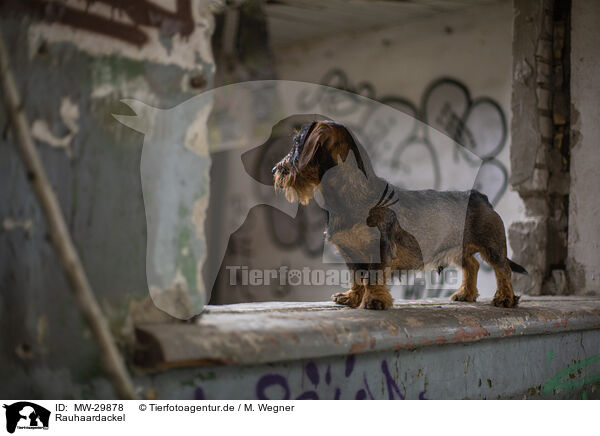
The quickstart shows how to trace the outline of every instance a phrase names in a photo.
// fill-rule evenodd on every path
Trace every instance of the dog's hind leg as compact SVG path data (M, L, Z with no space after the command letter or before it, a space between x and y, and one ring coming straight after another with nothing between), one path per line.
M477 277L480 264L479 263L472 254L464 255L462 262L463 277L461 286L459 288L455 293L451 295L450 300L455 301L475 302L478 295L477 284Z
M507 248L504 224L501 218L494 210L485 197L480 194L472 194L470 199L464 238L464 246L471 252L479 252L484 260L494 269L497 283L497 289L493 299L493 305L500 307L517 307L519 297L514 295L511 283L511 270L507 255Z
M515 295L514 294L511 282L511 271L507 258L502 262L498 262L494 263L489 261L495 272L497 283L497 289L493 299L493 305L500 307L516 307L520 297Z
M497 289L493 298L493 304L498 307L516 307L520 297L514 294L511 282L511 277L512 273L508 259L506 255L506 241L503 239L496 244L490 246L486 249L481 251L482 258L492 266L496 277L497 285Z

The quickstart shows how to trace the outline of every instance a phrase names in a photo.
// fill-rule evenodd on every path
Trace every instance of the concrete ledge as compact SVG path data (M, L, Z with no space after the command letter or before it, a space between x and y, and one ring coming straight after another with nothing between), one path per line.
M350 309L330 303L261 303L220 306L209 306L197 321L186 323L143 324L136 326L137 345L134 362L140 367L156 370L185 366L248 365L406 349L411 350L425 347L536 335L549 335L581 330L600 329L600 297L523 297L520 305L517 309L496 308L487 301L472 303L451 303L446 300L401 301L388 311L373 311Z

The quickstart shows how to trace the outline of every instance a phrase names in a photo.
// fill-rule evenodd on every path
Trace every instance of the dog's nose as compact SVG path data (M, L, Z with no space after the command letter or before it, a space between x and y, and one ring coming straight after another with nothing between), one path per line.
M274 176L277 170L277 166L274 166L272 169L272 173Z

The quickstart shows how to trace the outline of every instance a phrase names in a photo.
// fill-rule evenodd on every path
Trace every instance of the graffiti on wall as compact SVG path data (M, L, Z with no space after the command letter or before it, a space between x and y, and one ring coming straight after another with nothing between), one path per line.
M299 400L307 400L330 399L339 400L343 398L349 398L359 400L386 398L391 400L398 399L402 400L406 399L406 393L397 383L391 371L387 360L383 359L380 363L380 375L383 381L379 391L374 394L374 388L369 384L366 372L360 374L356 368L356 356L352 354L347 356L343 367L336 369L341 373L335 378L334 370L329 363L325 368L321 368L313 361L308 361L304 366L302 376L306 378L311 387L300 392L293 392L292 387L293 383L285 376L279 373L267 373L259 377L255 385L254 398L258 400L294 399ZM204 389L199 385L194 392L195 399L200 400L206 399ZM348 389L348 380L358 377L360 381L361 387ZM421 391L417 397L421 400L426 400L425 391ZM345 383L334 382L334 379L340 380Z
M587 385L592 385L600 382L600 373L589 375L585 373L588 367L600 361L600 353L578 361L574 361L574 363L556 373L554 376L547 380L542 389L544 394L555 394L561 391L568 391L583 387ZM553 356L553 350L550 350L548 357L548 363L551 363ZM588 396L584 389L582 396L583 400Z
M412 147L419 147L426 154L431 173L431 188L439 190L441 181L440 161L431 142L437 139L430 133L432 129L442 132L454 141L454 159L462 160L474 167L481 165L476 188L485 191L493 205L497 203L507 189L508 173L506 167L496 158L506 145L508 137L506 116L498 103L489 97L472 97L467 86L459 80L443 77L435 80L426 87L418 105L403 97L391 95L377 96L375 87L367 81L354 85L350 83L345 73L338 68L327 72L320 83L324 85L367 97L393 107L411 116L414 121L412 125L403 126L403 135L397 138L395 143L380 142L394 126L378 121L368 132L364 131L375 114L367 112L351 126L352 130L369 139L375 165L388 165L396 175L392 181L402 187L411 176L410 169L403 160L403 152ZM327 88L321 88L312 95L301 95L297 102L299 110L310 111L320 104L340 116L346 116L359 109L357 100L353 100L351 95L329 94ZM478 156L484 163L471 159L465 149Z
M372 119L377 116L369 111L348 125L359 136L368 138L371 145L371 158L375 167L384 170L385 177L399 187L411 189L410 182L418 172L421 178L425 177L431 189L439 189L443 180L442 164L433 143L440 135L431 135L431 129L442 132L453 141L453 158L475 168L480 167L473 188L485 193L493 204L497 204L507 189L508 183L508 169L497 157L506 146L508 135L506 116L500 105L494 100L488 97L473 98L467 86L459 80L443 77L435 80L425 89L418 105L406 98L392 95L378 96L374 85L368 82L352 84L344 72L336 68L326 73L321 80L322 85L351 92L343 95L320 88L312 93L300 94L296 103L299 112L314 112L320 105L340 117L347 118L361 109L359 99L355 94L375 100L408 114L413 122L402 127L402 136L396 138L395 143L383 140L394 126ZM297 220L283 219L275 209L271 211L269 230L273 241L278 247L287 250L301 248L309 257L319 257L322 252L322 233L325 218L323 210L312 201L306 206L300 207ZM275 141L258 163L273 162L268 155L279 147ZM416 157L420 164L416 170L411 166L411 159ZM477 155L481 160L474 160L465 149Z
M395 365L400 361L393 359L376 359L373 366L363 367L359 362L360 356L349 354L337 364L325 361L310 360L288 372L268 369L256 376L256 380L248 385L250 397L257 400L355 399L359 400L388 399L413 399L426 400L431 395L436 395L424 376L424 371L418 368L416 380L412 375L407 377L406 370L399 371ZM464 394L470 398L522 398L523 393L525 398L576 398L587 399L590 392L594 398L600 379L598 368L600 355L593 355L580 360L573 360L571 365L563 366L543 383L536 387L532 387L522 392L491 393L487 388L492 389L492 382L489 377L486 382L481 373L476 371L475 379L479 382L471 381L475 394ZM207 399L214 386L194 383L194 399ZM554 351L550 350L547 357L548 367L553 363ZM205 377L201 380L216 378L212 372L210 377ZM422 382L416 381L422 375Z

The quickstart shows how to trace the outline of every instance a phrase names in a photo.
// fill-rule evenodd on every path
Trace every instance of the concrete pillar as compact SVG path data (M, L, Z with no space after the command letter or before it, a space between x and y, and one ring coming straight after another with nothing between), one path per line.
M598 191L600 186L600 29L600 2L580 0L573 0L571 23L571 147L570 172L571 179L569 211L568 257L567 262L570 286L576 294L600 293L600 199Z
M566 274L567 238L569 191L569 37L569 2L549 0L529 0L515 2L513 53L513 80L511 142L511 184L523 199L528 219L511 225L509 232L509 238L515 260L523 265L529 272L528 276L515 275L513 281L516 289L527 294L568 294Z
M551 79L551 68L547 67L551 60L552 22L546 18L552 13L552 0L531 0L515 3L513 35L513 82L511 136L511 186L523 197L528 220L514 223L509 227L509 241L512 247L514 260L524 266L529 272L528 276L514 275L513 283L518 292L530 294L540 294L546 270L546 243L548 206L544 196L548 183L548 172L545 163L545 144L551 142L552 132L552 124L547 115L552 104L552 94L548 92L547 84Z

